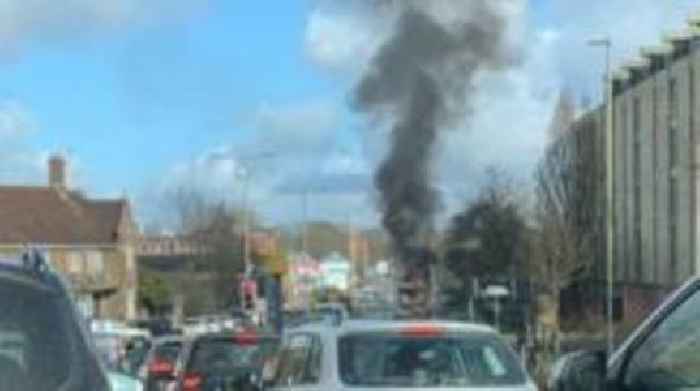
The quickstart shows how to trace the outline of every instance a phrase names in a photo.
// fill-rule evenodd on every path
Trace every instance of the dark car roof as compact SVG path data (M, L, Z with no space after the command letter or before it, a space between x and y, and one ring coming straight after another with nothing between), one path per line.
M0 258L0 283L5 279L9 278L17 282L22 283L33 288L39 288L48 289L60 293L64 293L62 284L59 278L56 274L49 270L38 271L24 265L20 262L13 260L4 259Z

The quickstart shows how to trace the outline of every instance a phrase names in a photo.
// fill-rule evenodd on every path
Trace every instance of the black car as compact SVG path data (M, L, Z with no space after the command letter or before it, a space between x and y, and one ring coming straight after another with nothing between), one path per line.
M52 271L39 252L32 252L17 260L0 260L0 366L0 390L7 391L109 391L110 387L107 375L99 362L86 328L73 303L68 291L57 274Z
M153 342L152 347L147 354L144 360L142 369L146 373L142 373L140 377L145 379L145 391L162 391L170 389L170 385L175 382L175 366L182 353L186 340L186 338L178 336L157 337Z
M177 391L223 391L256 390L258 382L262 376L262 372L265 361L274 355L279 346L279 338L273 335L263 334L252 331L239 331L235 332L203 334L191 340L186 347L181 360L178 364L177 377Z
M696 390L700 388L700 277L694 277L665 300L615 351L609 358L604 352L586 351L575 352L563 357L556 365L550 380L550 388L554 391L635 391Z

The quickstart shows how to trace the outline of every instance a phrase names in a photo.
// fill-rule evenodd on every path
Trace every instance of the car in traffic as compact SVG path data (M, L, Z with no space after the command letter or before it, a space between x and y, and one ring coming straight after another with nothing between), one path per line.
M111 386L113 391L144 391L143 383L137 379L129 375L123 373L117 372L109 372L108 375Z
M271 334L263 333L252 330L245 330L232 332L208 333L197 336L188 342L178 363L176 371L176 391L228 391L253 390L259 387L265 362L276 353L279 343L279 337Z
M120 361L119 366L120 370L133 376L141 378L142 368L144 368L145 362L151 349L153 344L151 338L135 337L127 340L124 347L125 351L123 356Z
M0 260L0 306L3 312L0 318L0 389L4 391L53 391L57 390L76 391L109 391L111 386L108 375L98 357L85 322L78 313L67 287L58 274L54 272L39 251L30 251L20 258Z
M700 307L700 277L694 277L674 292L648 317L627 338L609 357L602 351L581 351L571 353L561 358L554 366L554 370L549 380L549 388L553 391L591 391L606 390L610 391L695 390L700 389Z
M264 371L263 383L266 391L325 391L382 389L387 390L482 390L535 391L534 385L514 352L494 329L483 325L440 321L350 320L338 325L330 325L326 323L308 324L289 331L285 334L279 354Z
M122 368L127 364L125 361L128 347L133 349L136 346L140 344L148 344L151 335L146 331L125 327L94 327L94 323L92 329L92 334L98 353L109 368L119 368L128 371L129 368ZM131 349L129 353L134 353ZM130 358L135 358L132 354ZM131 374L136 375L136 373Z
M163 336L153 340L151 348L143 362L142 366L139 371L139 378L145 382L145 391L169 391L175 385L175 371L176 365L183 351L187 338L180 336Z

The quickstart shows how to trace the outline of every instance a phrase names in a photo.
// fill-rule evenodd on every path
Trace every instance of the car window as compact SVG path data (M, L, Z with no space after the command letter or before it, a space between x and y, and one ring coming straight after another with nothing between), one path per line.
M700 331L700 294L697 290L661 322L632 355L626 373L624 381L630 390L642 389L640 390L655 389L662 390L667 389L690 388L700 387Z
M4 282L0 287L0 351L0 389L5 390L19 389L17 384L23 384L27 390L56 390L67 380L71 367L71 355L73 351L71 341L75 340L76 335L71 333L67 322L61 320L66 318L65 309L58 296L38 289L31 289L20 284L13 284Z
M275 377L274 384L281 387L291 385L303 385L316 384L320 381L323 349L320 337L316 335L304 334L296 334L288 337L280 353L279 358L277 372Z
M188 372L204 373L222 371L229 371L239 369L255 369L262 368L265 358L271 354L276 344L275 340L269 339L265 339L252 343L238 343L232 338L220 339L203 339L195 342L188 365Z
M154 352L154 358L171 362L175 362L182 348L182 342L178 341L169 341L156 346Z
M121 365L123 370L130 374L136 374L146 359L152 343L146 338L137 337L137 338L132 339L127 343L125 356Z
M118 362L121 343L121 338L117 335L112 334L96 333L93 337L98 354L106 365L111 368L115 368Z
M526 377L513 353L498 339L490 335L450 335L431 337L412 337L382 333L363 333L342 337L339 342L339 356L340 376L343 383L349 386L368 387L458 387L473 386L477 387L519 385L526 382Z

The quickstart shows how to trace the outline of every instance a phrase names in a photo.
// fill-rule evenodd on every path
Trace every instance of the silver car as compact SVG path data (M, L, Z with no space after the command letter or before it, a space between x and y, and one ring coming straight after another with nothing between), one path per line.
M266 390L285 391L383 390L387 391L410 390L424 390L535 391L536 387L527 374L516 355L495 330L481 325L435 321L357 321L351 320L336 326L325 324L308 325L288 331L284 337L282 347L274 363L265 368L263 378Z

